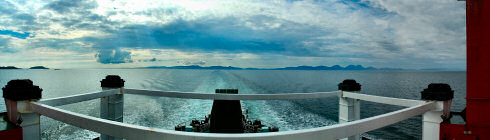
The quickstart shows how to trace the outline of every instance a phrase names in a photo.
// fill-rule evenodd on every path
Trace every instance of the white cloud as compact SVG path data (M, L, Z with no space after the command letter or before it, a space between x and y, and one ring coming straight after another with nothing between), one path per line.
M290 64L322 65L343 64L359 64L386 67L420 68L429 67L454 67L463 68L465 64L465 3L452 0L405 0L401 1L385 0L365 0L358 2L330 0L321 2L317 1L196 1L192 0L172 1L151 0L139 1L121 0L117 1L105 0L73 2L53 1L0 1L10 12L0 10L0 30L32 32L35 36L26 40L16 39L9 39L9 46L4 48L26 45L30 48L45 47L72 52L87 53L101 52L101 50L128 50L133 59L150 59L156 55L148 52L155 49L169 51L174 59L197 62L202 61L194 56L206 57L206 64L213 65L218 64L238 65L237 60L254 60L241 63L251 66L268 66L278 64L291 66L281 60L291 60ZM188 31L207 35L205 39L212 39L236 42L242 41L252 45L226 47L231 49L209 48L205 46L190 47L185 45L199 44L199 41L190 43L183 39L179 43L161 44L159 38L147 37L158 31L171 34L165 27L181 22L189 24L176 31ZM140 40L136 43L126 43L131 40ZM157 60L169 60L162 56ZM193 26L202 26L203 30ZM94 66L88 62L85 66ZM94 64L95 58L90 58ZM26 49L19 47L21 51Z

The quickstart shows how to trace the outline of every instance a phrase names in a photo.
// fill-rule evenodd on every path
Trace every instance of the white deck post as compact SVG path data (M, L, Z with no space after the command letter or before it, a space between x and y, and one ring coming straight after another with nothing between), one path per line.
M442 101L438 101L436 102L437 106L437 109L427 112L423 114L423 129L422 139L425 140L439 140L440 128L440 123L444 120L442 120L441 116L443 113L443 103Z
M359 99L355 99L344 97L343 96L343 91L347 91L351 92L360 93L360 89L361 85L354 80L353 80L348 79L343 81L343 82L339 84L339 89L341 93L339 97L339 123L344 123L353 121L361 119L360 118L360 101ZM355 135L347 138L341 139L344 140L359 140L361 136L357 135Z
M40 115L31 111L29 104L30 101L18 101L17 104L17 106L22 122L20 125L22 127L23 135L23 139L34 140L34 139L38 140L42 139L40 137Z
M440 139L440 124L446 119L450 123L450 108L452 99L454 95L454 91L450 87L448 84L440 83L430 83L428 87L421 92L421 96L422 100L431 101L436 101L436 105L437 105L436 109L427 112L423 114L423 129L422 140L436 140Z
M5 99L5 103L7 108L8 120L10 122L19 125L22 129L22 138L26 140L40 140L40 115L32 111L30 106L30 102L35 102L41 98L42 89L37 86L33 85L32 81L28 79L19 79L15 80L10 80L3 90L3 96Z
M120 89L119 94L108 96L101 98L100 107L100 117L104 119L120 122L123 122L123 111L124 99L123 92L124 80L119 77L120 76L114 75L107 75L106 78L101 81L101 86L103 90L107 90ZM121 138L118 138L110 136L103 134L101 134L101 140L121 140Z

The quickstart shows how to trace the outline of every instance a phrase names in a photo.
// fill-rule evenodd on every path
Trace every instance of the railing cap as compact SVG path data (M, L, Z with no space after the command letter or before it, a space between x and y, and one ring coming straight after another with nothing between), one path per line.
M339 90L348 91L360 91L361 89L361 85L358 83L353 79L347 79L345 80L341 83L338 84L338 88Z
M421 99L426 100L431 100L444 101L452 99L454 96L454 90L451 89L450 85L443 83L432 83L428 85L428 88L424 89L421 93Z
M3 96L6 100L7 99L15 101L26 100L40 99L42 96L42 89L38 87L40 86L33 85L33 82L29 79L16 79L8 82L6 86L2 88L3 92Z
M124 87L124 82L125 82L124 80L119 77L121 76L115 75L107 75L101 82L100 80L101 84L101 88L102 87L117 88Z

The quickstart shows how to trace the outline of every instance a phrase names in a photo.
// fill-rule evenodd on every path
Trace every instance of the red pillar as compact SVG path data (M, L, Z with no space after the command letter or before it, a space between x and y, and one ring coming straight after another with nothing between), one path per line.
M466 0L466 16L467 38L467 94L466 98L467 104L466 117L467 115L466 125L441 123L440 139L461 140L490 140L490 0Z
M490 0L466 0L466 10L467 42L467 94L466 98L467 102L467 120L468 132L480 139L490 139Z

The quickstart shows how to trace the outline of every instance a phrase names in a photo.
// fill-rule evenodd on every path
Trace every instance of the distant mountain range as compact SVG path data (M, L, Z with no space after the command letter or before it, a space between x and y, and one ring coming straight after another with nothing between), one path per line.
M159 69L216 69L233 70L240 70L245 68L234 67L230 66L227 67L223 66L216 66L202 67L198 65L191 65L189 66L173 66L169 67L165 66L158 66L144 67L142 68Z
M157 69L198 69L219 70L404 70L406 69L396 68L383 68L365 67L361 65L349 65L345 67L343 67L338 65L330 66L332 67L326 66L300 66L294 67L274 68L244 68L228 66L212 66L204 67L197 65L191 65L189 66L169 66L171 67L163 66L158 66L144 67L142 68Z
M14 66L0 66L0 69L21 69L23 68L18 68ZM35 66L33 67L28 68L30 69L49 69L49 68L42 66Z

